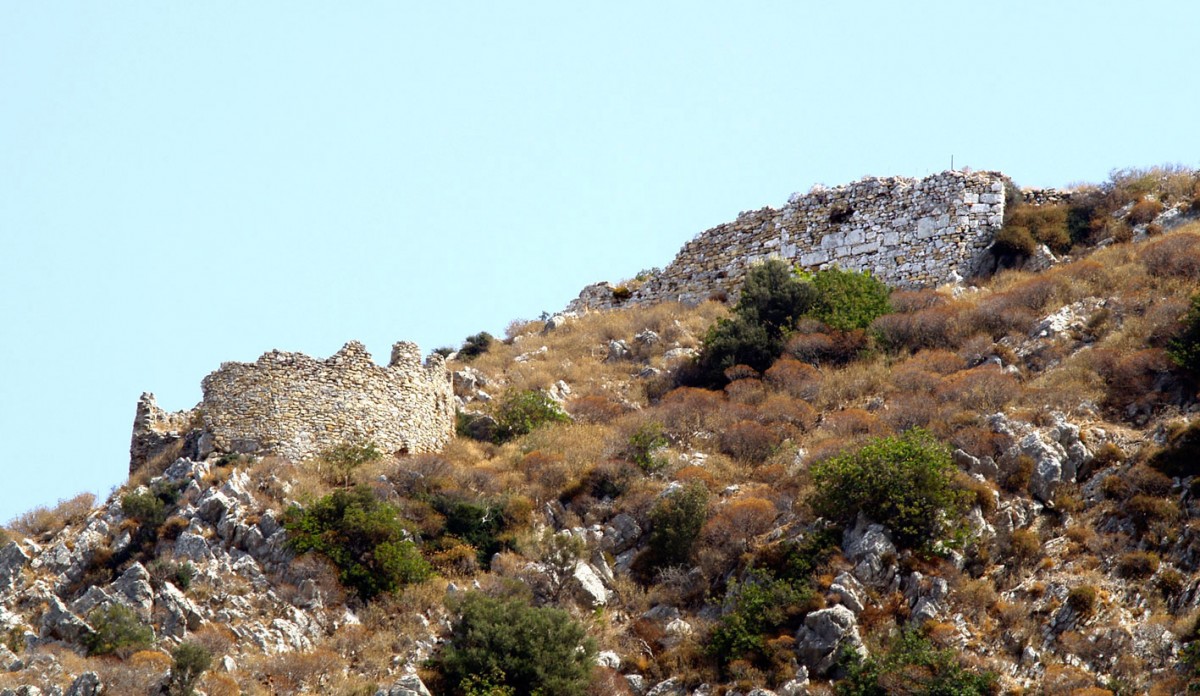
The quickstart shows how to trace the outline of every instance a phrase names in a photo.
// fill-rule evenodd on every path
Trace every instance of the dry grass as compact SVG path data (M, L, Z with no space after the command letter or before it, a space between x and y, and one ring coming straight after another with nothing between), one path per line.
M68 499L60 500L53 508L37 507L13 519L8 525L9 529L25 536L37 539L47 539L66 527L82 523L95 507L96 496L89 492L85 492Z

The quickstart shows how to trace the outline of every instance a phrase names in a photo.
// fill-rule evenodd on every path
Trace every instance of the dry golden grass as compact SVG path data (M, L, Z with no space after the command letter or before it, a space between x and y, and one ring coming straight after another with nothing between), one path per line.
M35 539L48 538L70 525L77 525L84 521L95 506L95 495L89 492L85 492L68 499L60 500L53 508L37 507L13 519L8 526L10 530Z

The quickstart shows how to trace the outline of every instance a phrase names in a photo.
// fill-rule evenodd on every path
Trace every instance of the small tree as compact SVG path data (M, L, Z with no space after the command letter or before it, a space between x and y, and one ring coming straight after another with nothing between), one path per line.
M595 643L566 612L551 608L536 608L517 598L492 598L480 593L468 593L459 607L461 612L450 639L437 662L448 683L459 694L503 693L581 696L586 692L596 650Z
M810 503L818 514L841 523L851 523L861 511L872 519L888 525L899 545L910 547L923 547L945 538L951 530L953 522L966 507L969 495L955 484L954 475L957 470L952 462L948 449L925 430L913 429L898 437L876 438L856 451L830 458L814 465L811 470L815 491Z
M708 491L701 482L694 482L661 498L649 514L652 527L649 541L652 564L657 567L665 567L684 563L690 558L692 549L706 521L708 501Z
M172 651L173 664L171 670L167 689L169 696L191 696L195 693L194 686L199 677L212 665L212 654L208 649L196 643L183 642Z

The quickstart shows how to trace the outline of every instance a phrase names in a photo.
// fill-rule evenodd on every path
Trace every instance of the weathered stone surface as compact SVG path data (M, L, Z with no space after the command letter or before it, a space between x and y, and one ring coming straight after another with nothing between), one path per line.
M107 591L115 599L135 610L144 619L149 619L154 603L154 592L150 582L150 575L143 565L135 562L115 581L108 586Z
M77 677L72 683L64 696L97 696L102 693L102 685L99 676L94 672L85 672Z
M0 549L0 592L7 590L12 586L21 572L30 562L30 557L17 542L11 541Z
M736 220L703 232L684 246L670 265L653 276L627 285L630 295L614 294L614 287L604 282L586 287L567 309L574 311L673 301L695 304L721 292L734 299L749 267L769 257L780 257L813 270L831 266L870 271L889 285L903 287L931 286L975 275L1003 220L1005 176L997 172L947 171L918 180L900 177L868 178L837 188L815 187L808 195L795 195L780 209L765 208L740 214Z
M327 360L316 360L304 354L270 351L253 363L228 362L202 380L203 398L196 410L173 415L152 410L153 396L143 396L135 421L135 445L147 422L164 423L163 428L203 418L203 430L211 435L213 446L224 452L269 453L300 461L330 447L350 441L371 442L385 452L423 452L439 450L452 436L454 424L454 397L451 377L440 354L431 354L423 365L417 345L401 341L394 345L388 366L377 366L361 343L351 341ZM131 457L131 472L140 465L136 456Z
M41 639L57 639L77 643L92 632L91 627L83 620L70 611L57 596L51 595L48 600L49 606L42 619L41 628Z
M809 613L805 618L804 623L796 635L796 649L799 660L814 673L820 676L827 674L835 665L844 648L850 648L865 656L866 652L861 639L854 614L844 606L837 605L829 608Z
M395 682L389 689L377 691L375 696L432 696L431 693L417 674L407 674Z
M595 569L588 562L578 561L571 573L571 583L578 598L589 606L594 608L606 605L610 598L610 592Z
M880 586L889 583L895 573L893 560L897 551L884 526L871 522L860 513L854 526L844 532L843 547L846 557L855 564L854 575L859 580L872 586Z

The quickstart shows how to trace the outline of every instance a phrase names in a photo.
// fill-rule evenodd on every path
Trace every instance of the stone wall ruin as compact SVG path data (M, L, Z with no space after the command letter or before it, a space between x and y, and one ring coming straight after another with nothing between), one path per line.
M749 267L770 257L783 258L812 271L836 265L844 269L869 271L888 285L904 288L933 286L975 275L989 246L1003 223L1007 177L998 172L947 171L918 180L904 177L869 178L834 188L815 187L809 194L795 194L781 209L766 208L740 214L736 220L704 231L684 246L669 266L637 285L615 288L605 282L589 286L567 308L574 311L674 301L696 304L718 293L734 298Z
M348 442L372 443L386 453L414 453L440 450L452 436L454 424L454 401L451 380L443 358L433 353L423 365L417 345L406 342L395 343L388 366L376 365L363 345L353 340L328 359L318 360L301 353L270 351L253 363L226 362L202 381L203 399L193 411L170 415L157 408L152 395L143 395L138 405L131 451L130 471L135 471L168 443L182 439L188 451L183 456L202 457L213 451L236 453L273 454L298 462L328 448ZM177 431L184 423L203 424L187 433Z

